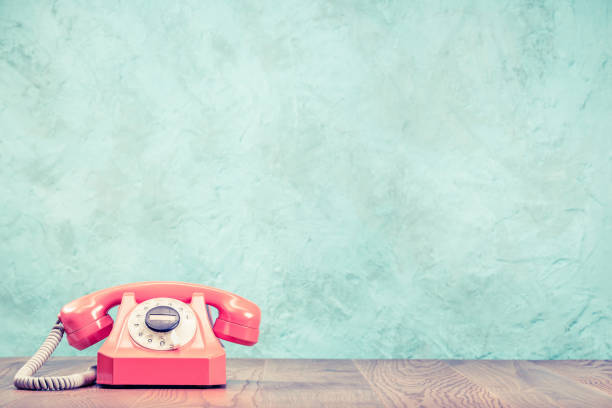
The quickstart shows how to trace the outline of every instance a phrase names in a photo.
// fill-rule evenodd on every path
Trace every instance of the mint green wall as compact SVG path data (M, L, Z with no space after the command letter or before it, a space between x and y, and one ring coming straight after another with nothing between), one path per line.
M0 312L3 321L0 355L31 354L48 332L62 304L96 289L133 281L168 280L198 282L230 290L258 302L264 313L260 344L253 348L229 346L231 356L302 357L560 358L612 358L612 3L605 1L469 1L367 2L353 1L199 2L28 2L0 0ZM77 354L64 344L59 353Z

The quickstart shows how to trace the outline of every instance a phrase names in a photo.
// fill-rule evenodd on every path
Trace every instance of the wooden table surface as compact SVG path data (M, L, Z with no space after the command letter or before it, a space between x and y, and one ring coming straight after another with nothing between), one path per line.
M228 384L224 387L206 388L111 388L96 386L61 392L43 392L16 390L12 384L13 375L24 362L25 358L2 358L0 362L0 406L7 407L122 407L305 407L318 406L417 407L595 407L599 408L612 407L612 361L502 361L480 360L475 361L413 360L326 360L228 359ZM39 372L46 374L65 374L81 370L96 363L94 358L62 357L51 359Z

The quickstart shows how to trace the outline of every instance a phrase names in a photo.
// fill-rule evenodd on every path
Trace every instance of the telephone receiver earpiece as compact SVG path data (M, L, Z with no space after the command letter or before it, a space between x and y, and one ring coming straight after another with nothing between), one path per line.
M218 338L243 345L254 345L258 339L261 314L259 307L246 299L232 293L218 289L198 284L175 282L143 282L117 286L101 290L81 297L65 305L61 310L58 316L63 325L69 344L77 349L82 350L106 338L111 332L113 325L113 319L108 314L108 310L120 303L124 293L133 292L138 303L152 298L161 297L173 298L188 303L194 293L203 293L207 305L215 307L220 312L213 327L213 332Z

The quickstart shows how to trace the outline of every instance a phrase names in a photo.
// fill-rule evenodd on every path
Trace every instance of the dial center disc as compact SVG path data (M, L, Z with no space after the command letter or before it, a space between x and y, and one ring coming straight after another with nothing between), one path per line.
M167 332L177 327L180 321L179 313L173 308L168 306L155 306L146 313L145 320L146 326L152 330L158 332Z

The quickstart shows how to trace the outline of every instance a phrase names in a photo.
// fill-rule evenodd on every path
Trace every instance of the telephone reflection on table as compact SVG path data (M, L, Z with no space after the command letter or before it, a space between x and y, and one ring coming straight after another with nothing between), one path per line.
M226 362L225 351L219 339L249 346L254 345L258 339L261 312L257 305L233 293L198 284L175 282L141 282L104 289L79 298L65 305L60 311L57 322L37 352L15 375L14 383L17 388L35 390L61 390L75 388L94 383L110 385L188 385L204 386L226 384ZM48 359L66 333L69 345L82 350L106 338L97 355L97 365L84 372L65 376L33 376ZM208 306L217 308L219 313L213 327ZM108 314L108 310L119 305L115 324Z

